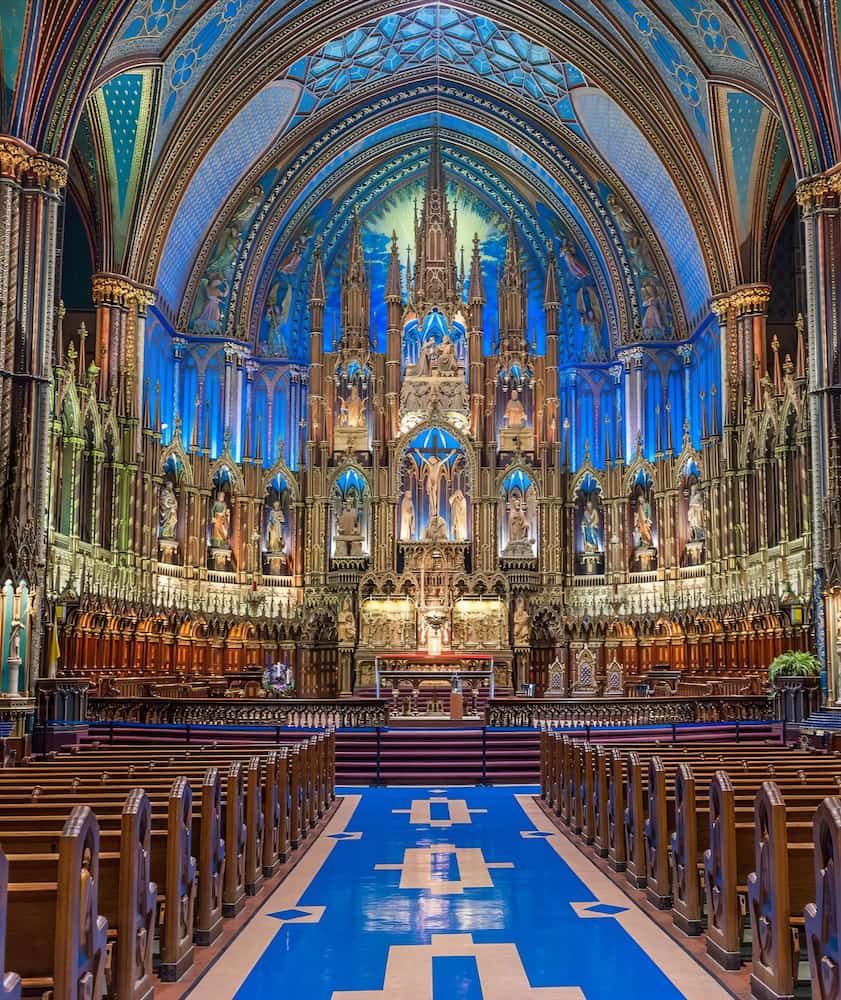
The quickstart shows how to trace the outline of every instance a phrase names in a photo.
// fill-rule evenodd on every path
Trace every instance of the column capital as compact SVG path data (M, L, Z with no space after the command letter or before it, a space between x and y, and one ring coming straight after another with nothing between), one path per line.
M716 296L712 299L710 307L712 312L719 317L735 312L737 316L756 312L765 313L771 296L771 286L763 283L757 283L735 287L730 291Z
M135 305L139 313L143 313L155 300L155 294L152 288L133 281L125 276L107 272L103 272L92 275L92 297L95 306L109 304L126 307Z
M841 165L825 173L805 178L798 183L796 191L796 200L802 211L807 213L822 205L825 199L829 197L841 198Z
M0 177L14 180L19 183L26 175L31 175L42 188L58 193L66 187L68 176L68 168L65 162L41 153L20 140L10 136L0 136Z

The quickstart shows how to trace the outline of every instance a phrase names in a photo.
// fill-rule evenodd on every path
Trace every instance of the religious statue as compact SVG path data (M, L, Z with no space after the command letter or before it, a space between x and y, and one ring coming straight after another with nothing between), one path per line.
M449 540L449 536L447 524L444 518L437 513L430 514L424 534L424 540L435 542L444 542Z
M583 286L577 291L576 302L581 324L584 334L582 353L585 360L600 361L605 359L605 353L602 338L602 326L603 318L598 296L594 288L589 286Z
M357 384L353 383L348 397L340 399L340 424L346 427L357 428L365 426L365 418L367 401L360 397Z
M509 544L514 543L529 542L529 526L527 517L522 508L522 501L519 492L515 492L512 496L508 519L508 538Z
M415 511L413 498L411 489L407 488L404 492L400 508L400 531L399 536L401 541L410 541L414 538L415 530Z
M450 505L452 532L453 540L457 542L463 542L468 540L467 519L467 503L466 498L461 489L457 489L450 498Z
M350 596L345 596L342 601L338 616L338 640L341 645L354 645L356 638L356 622L353 610Z
M280 501L276 499L273 503L268 515L267 534L266 542L268 552L273 553L283 553L285 549L285 541L283 528L285 521Z
M345 500L336 522L335 542L336 556L341 557L357 557L362 555L362 535L359 520L359 514L354 502Z
M211 508L211 537L210 541L211 547L226 548L229 542L230 518L230 509L227 503L224 491L219 490Z
M636 550L651 548L653 544L652 529L653 522L650 504L644 496L638 496L634 520L634 545Z
M688 505L688 521L690 541L703 541L705 537L705 530L704 523L705 515L703 498L699 483L696 481L691 484Z
M424 483L428 501L428 505L430 518L439 513L440 499L440 484L446 468L445 462L433 455L425 462L424 477Z
M530 621L529 614L526 608L524 598L518 596L513 616L513 643L515 647L521 647L528 646L530 642Z
M510 400L506 404L504 411L505 426L509 428L521 428L527 426L527 415L524 406L519 400L519 396L518 392L515 388L512 392Z
M582 517L582 527L584 550L585 553L595 553L600 551L599 528L599 514L593 502L592 497L589 497L586 502Z
M457 373L457 359L455 353L455 347L449 335L445 335L443 339L437 354L437 367L439 374L451 375Z
M166 540L175 539L178 513L178 501L170 479L165 479L161 487L159 497L159 538Z
M415 376L427 376L431 374L431 365L433 356L434 342L430 339L426 339L421 346L417 360L410 371L406 373Z

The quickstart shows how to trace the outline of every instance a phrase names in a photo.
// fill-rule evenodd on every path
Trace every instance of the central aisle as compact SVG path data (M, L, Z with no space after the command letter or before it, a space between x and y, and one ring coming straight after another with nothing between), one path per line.
M498 788L377 788L349 790L327 830L199 985L190 997L303 1000L544 1000L688 997L721 1000L729 996L552 827L532 799L534 789Z

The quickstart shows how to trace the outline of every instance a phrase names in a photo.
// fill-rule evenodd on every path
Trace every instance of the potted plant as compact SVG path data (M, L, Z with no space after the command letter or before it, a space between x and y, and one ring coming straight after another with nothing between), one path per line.
M777 717L791 723L798 723L820 707L821 681L821 664L811 652L788 651L776 657L769 667L769 679L773 685Z

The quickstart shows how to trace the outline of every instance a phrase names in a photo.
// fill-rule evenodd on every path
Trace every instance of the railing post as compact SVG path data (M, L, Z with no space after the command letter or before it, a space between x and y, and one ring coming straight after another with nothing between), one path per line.
M487 784L487 744L486 740L487 734L487 727L483 726L482 729L482 783L483 785Z
M186 722L185 727L185 744L190 744L190 724Z
M381 778L381 727L377 726L375 729L376 735L376 763L375 784L379 785Z
M675 744L677 743L676 723L672 723L671 727L672 729L672 743Z
M740 743L741 739L741 735L740 722L738 719L736 722L735 730L736 742Z

